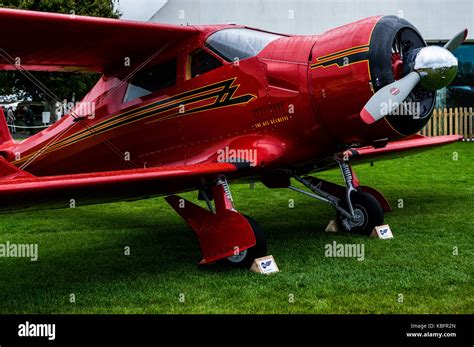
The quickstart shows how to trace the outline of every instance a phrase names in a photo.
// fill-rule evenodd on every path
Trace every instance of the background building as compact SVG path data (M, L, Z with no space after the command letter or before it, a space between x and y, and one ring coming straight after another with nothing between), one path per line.
M474 0L169 0L151 17L150 21L173 24L193 25L206 24L237 23L276 32L292 34L318 34L332 28L374 15L396 15L405 18L417 27L427 42L431 44L439 44L445 42L464 28L469 28L471 32L466 43L455 52L459 60L459 75L451 86L439 93L438 107L474 106Z

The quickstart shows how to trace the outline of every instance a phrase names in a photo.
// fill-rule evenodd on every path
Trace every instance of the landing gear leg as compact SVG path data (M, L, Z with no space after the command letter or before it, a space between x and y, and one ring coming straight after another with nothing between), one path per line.
M251 218L237 212L234 206L230 188L225 177L221 176L212 185L212 196L214 200L214 206L212 206L209 190L200 189L200 197L205 200L209 210L203 208L177 196L170 196L165 199L194 231L198 237L203 257L200 264L206 264L218 261L226 263L235 267L250 267L254 259L267 255L267 249L266 238L257 223Z
M267 255L267 241L262 229L254 219L246 215L241 215L246 219L251 228L253 235L255 238L255 245L247 249L240 251L235 247L233 255L220 260L221 263L237 267L250 267L255 259ZM232 195L226 178L222 176L217 180L213 191L216 198L215 202L216 206L216 214L227 209L237 212L234 205Z
M384 218L384 210L380 202L374 195L367 192L360 186L358 180L351 167L348 160L341 156L335 158L339 165L345 184L345 188L332 183L317 179L313 177L302 177L295 175L293 177L312 191L310 192L291 186L288 188L330 204L337 210L337 222L340 229L344 231L364 235L370 235L374 227L383 224Z
M372 195L359 189L359 182L347 159L343 156L335 156L338 163L344 180L346 185L346 192L345 197L338 205L350 213L350 217L337 211L337 222L340 229L344 231L364 235L370 235L375 226L382 225L384 220L383 208L376 198Z

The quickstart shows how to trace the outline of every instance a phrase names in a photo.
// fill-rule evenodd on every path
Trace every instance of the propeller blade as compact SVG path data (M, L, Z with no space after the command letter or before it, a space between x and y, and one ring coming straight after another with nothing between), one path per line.
M412 72L401 79L388 85L381 89L371 97L360 114L361 117L364 122L369 125L383 118L395 110L408 96L421 80L420 75L416 72Z
M464 42L468 35L468 29L464 29L464 30L460 32L449 41L444 47L446 49L450 51L451 52L453 52Z

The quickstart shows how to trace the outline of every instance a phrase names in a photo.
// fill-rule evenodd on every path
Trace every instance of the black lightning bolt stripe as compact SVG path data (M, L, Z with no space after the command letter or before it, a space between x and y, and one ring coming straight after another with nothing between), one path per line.
M242 104L246 104L257 97L251 94L246 94L239 96L234 96L240 85L234 85L236 78L233 78L189 91L137 108L107 119L87 129L82 130L52 145L45 153L48 153L53 151L114 129L143 119L157 116L165 112L184 106L184 113L177 112L173 114L150 121L157 122L208 110ZM203 106L192 108L192 104L211 99L211 103ZM13 163L16 164L25 161L37 152L34 152Z

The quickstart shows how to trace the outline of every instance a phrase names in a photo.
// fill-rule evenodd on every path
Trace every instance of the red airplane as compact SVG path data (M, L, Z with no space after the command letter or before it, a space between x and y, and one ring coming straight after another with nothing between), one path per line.
M351 165L404 155L461 140L460 136L423 137L415 134L427 123L432 114L437 90L448 85L457 74L457 60L452 53L468 36L464 29L443 47L428 47L417 29L404 19L392 16L372 17L313 36L282 35L237 25L178 26L5 9L0 9L0 27L5 34L0 40L0 69L21 71L49 97L55 98L29 71L68 71L101 72L101 78L79 105L51 127L21 142L13 141L4 118L0 116L0 211L6 213L44 208L58 208L162 196L193 229L199 240L204 264L222 261L238 266L249 266L254 259L268 254L265 237L254 220L236 211L228 181L260 180L269 188L288 188L330 204L336 209L338 225L345 231L366 235L384 222L384 212L391 208L383 195L374 189L360 184ZM340 186L308 175L338 166L342 173L346 186ZM194 190L199 192L198 198L206 202L207 210L174 194ZM291 177L305 186L306 190L291 186Z

